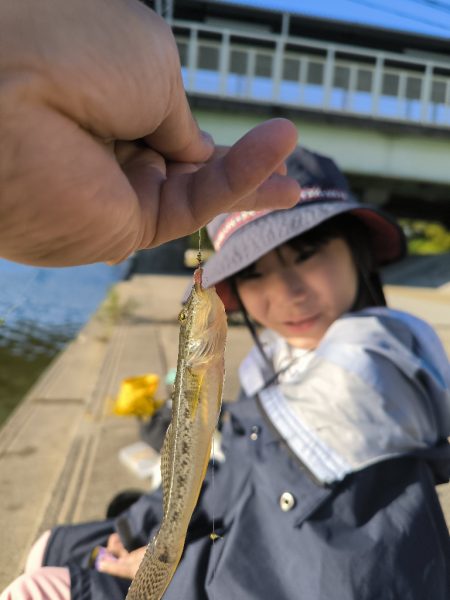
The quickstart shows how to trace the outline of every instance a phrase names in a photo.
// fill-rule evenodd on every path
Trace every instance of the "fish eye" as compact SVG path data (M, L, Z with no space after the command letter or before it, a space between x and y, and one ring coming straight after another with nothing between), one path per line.
M178 320L180 323L184 323L186 321L187 315L186 317L186 313L184 310L179 313Z

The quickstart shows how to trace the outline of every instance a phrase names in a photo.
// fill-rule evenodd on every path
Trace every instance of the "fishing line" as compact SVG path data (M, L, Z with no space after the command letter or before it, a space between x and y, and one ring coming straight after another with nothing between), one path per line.
M215 460L215 431L212 438L212 477L211 481L212 491L212 532L210 536L212 543L212 556L214 562L215 541L218 536L215 532L215 488L214 484ZM212 600L215 600L215 581L216 565L213 561L212 587Z
M202 247L201 249L202 241L202 230L201 227L198 231L198 253L197 255L198 267L200 267L202 263Z
M215 522L215 430L212 437L211 456L211 483L212 505L212 531L209 536L212 542L212 555L214 558L215 546L215 542L220 536L216 533ZM202 231L201 227L198 231L198 252L197 256L198 268L200 268L202 264ZM214 563L212 578L212 600L215 600L215 592L214 583L216 570L216 566Z
M215 430L212 437L211 456L211 474L212 472L211 481L212 507L212 531L210 534L210 538L212 542L212 555L214 558L215 542L219 537L216 533L215 526L215 477L214 479L215 471ZM198 267L201 267L202 261L202 231L201 227L198 231L198 253L197 255ZM212 600L215 600L215 595L214 582L216 569L216 565L214 563L212 578Z

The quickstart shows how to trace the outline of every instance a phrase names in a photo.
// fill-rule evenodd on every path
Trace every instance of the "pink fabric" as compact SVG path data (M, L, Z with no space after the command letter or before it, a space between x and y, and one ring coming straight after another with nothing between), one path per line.
M47 529L38 539L32 547L28 555L25 568L25 573L31 573L39 568L43 565L44 554L51 531Z
M70 600L70 574L67 568L53 567L43 567L42 564L47 543L50 535L50 531L46 531L37 541L31 549L26 562L25 573L15 580L4 590L0 596L0 600Z
M70 574L68 569L59 567L42 567L31 573L27 573L21 576L10 584L0 596L0 600L70 600Z

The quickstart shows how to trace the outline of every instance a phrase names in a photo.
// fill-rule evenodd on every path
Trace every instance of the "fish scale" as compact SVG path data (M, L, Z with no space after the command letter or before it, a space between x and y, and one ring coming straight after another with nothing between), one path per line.
M210 458L212 439L220 411L224 374L224 358L227 324L224 307L214 288L204 289L202 285L202 269L198 268L194 274L194 284L186 304L179 316L180 330L177 372L172 400L172 419L166 434L161 455L161 470L163 494L163 519L158 532L148 546L137 573L129 589L126 600L160 600L172 578L182 555L188 525L197 502Z

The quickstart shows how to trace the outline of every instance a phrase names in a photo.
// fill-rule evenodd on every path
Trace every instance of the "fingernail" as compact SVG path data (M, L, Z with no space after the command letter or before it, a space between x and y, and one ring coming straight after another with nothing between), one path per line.
M213 146L215 145L213 137L207 132L203 130L201 130L201 135L204 141L209 145Z

